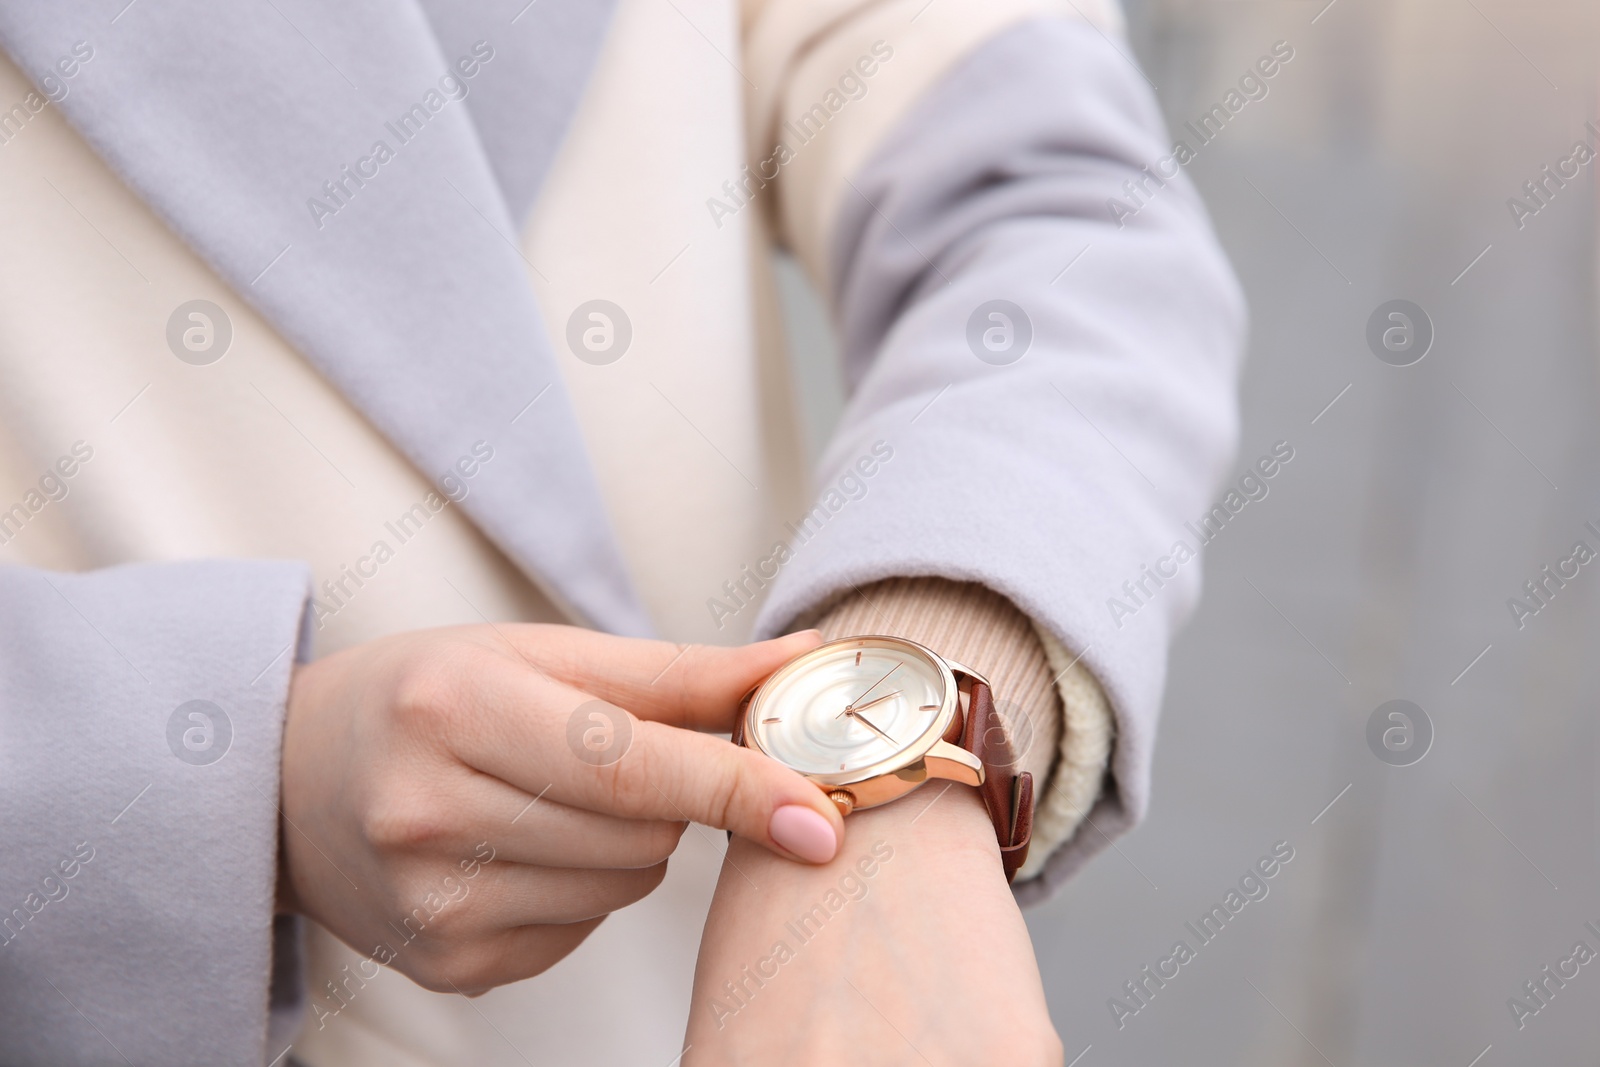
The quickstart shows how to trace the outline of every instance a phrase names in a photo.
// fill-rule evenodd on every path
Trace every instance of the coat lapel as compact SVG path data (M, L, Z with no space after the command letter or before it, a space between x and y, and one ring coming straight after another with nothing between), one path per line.
M95 51L60 104L64 114L125 182L317 367L422 471L437 482L484 440L495 450L461 505L486 534L566 608L597 627L629 635L651 630L609 524L518 248L518 224L531 205L581 91L610 14L610 4L581 0L426 0L352 0L332 6L301 0L214 4L199 0L112 0L83 6L19 0L0 6L0 43L37 83L81 40Z
M472 87L465 101L512 218L520 225L525 222L591 71L615 0L476 0L422 0L422 5L443 55L450 57L469 54L476 41L489 39L497 54ZM507 31L486 39L483 26L505 25Z

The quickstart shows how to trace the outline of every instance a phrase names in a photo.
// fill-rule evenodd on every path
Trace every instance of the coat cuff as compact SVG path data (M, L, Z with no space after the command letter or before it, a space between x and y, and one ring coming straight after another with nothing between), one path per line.
M280 747L288 685L302 640L309 579L305 566L287 562L197 561L123 566L78 575L0 566L0 936L0 1023L8 1063L266 1063L280 1048L267 1049L273 970Z

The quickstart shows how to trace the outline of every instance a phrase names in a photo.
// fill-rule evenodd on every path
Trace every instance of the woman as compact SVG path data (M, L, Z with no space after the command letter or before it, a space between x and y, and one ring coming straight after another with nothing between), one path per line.
M1044 894L1142 813L1167 635L1192 605L1198 568L1145 577L1232 451L1240 298L1194 194L1181 177L1153 186L1145 166L1168 150L1109 3L582 4L228 8L174 2L86 14L28 2L0 11L4 121L0 351L5 361L4 659L6 883L19 908L0 959L4 1029L17 1062L635 1062L1060 1060L1030 947L977 792L931 790L845 818L794 771L720 740L746 688L819 638L704 648L799 630L907 636L986 675L1039 789L1034 841L1014 899ZM785 245L829 301L852 398L808 487L767 252ZM547 979L463 998L544 971L660 880L688 820L736 833L691 832L663 889L609 922ZM842 904L780 963L784 926L832 892ZM1136 619L1106 612L1129 580L1142 591ZM1105 204L1143 186L1138 217L1114 221Z

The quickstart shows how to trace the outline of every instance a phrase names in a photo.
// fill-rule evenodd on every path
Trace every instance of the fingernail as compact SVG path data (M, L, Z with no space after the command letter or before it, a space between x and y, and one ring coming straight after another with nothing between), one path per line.
M808 807L800 805L787 805L779 808L773 813L769 823L769 834L777 844L802 859L815 863L824 863L832 859L838 848L838 840L832 825L823 815Z

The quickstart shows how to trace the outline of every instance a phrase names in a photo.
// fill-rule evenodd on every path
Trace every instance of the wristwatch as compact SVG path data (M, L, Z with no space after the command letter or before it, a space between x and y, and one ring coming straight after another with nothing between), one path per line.
M977 787L996 833L1008 882L1026 859L1034 814L1033 775L1019 769L1006 724L995 711L990 685L983 676L912 641L888 636L860 636L829 642L789 660L745 695L736 718L733 741L779 761L818 784L844 815L894 801L935 778Z

